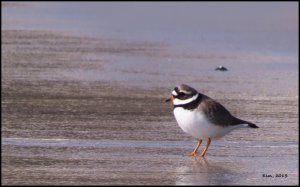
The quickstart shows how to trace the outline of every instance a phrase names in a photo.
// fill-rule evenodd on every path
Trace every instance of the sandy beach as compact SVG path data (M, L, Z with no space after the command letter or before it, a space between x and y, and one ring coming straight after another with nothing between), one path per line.
M221 52L207 53L181 51L169 43L145 40L135 40L106 37L91 37L65 32L35 29L2 29L2 94L2 156L1 185L193 185L297 185L299 181L298 167L299 163L298 140L299 133L298 86L298 71L294 71L294 58L271 58L267 55L255 58L238 54ZM240 129L232 132L218 141L213 141L205 158L186 156L196 147L197 141L182 131L177 124L172 112L172 106L164 102L173 89L181 81L193 84L195 88L220 102L234 115L257 124L259 129ZM227 63L230 69L227 73L214 71L218 62ZM241 67L255 68L255 75Z

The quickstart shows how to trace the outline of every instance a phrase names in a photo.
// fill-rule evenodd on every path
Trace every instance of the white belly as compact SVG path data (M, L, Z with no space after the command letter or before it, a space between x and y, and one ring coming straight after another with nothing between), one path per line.
M174 115L178 124L184 132L198 139L208 139L206 138L216 139L220 138L231 131L232 130L239 127L239 126L224 127L213 124L208 121L203 113L200 112L195 110L194 111L188 110L186 110L180 107L178 107L174 109Z

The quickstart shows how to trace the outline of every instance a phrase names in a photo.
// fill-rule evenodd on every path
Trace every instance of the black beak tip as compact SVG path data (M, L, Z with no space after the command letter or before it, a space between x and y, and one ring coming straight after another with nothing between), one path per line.
M171 99L166 99L165 101L166 103L171 101L169 100Z

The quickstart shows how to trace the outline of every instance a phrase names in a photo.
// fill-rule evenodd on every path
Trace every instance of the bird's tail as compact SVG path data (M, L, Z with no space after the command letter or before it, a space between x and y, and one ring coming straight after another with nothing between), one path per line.
M253 128L260 128L258 126L252 123L248 122L246 123L248 127Z
M256 128L260 128L258 126L250 122L246 121L236 118L235 119L235 124L243 124L244 127Z

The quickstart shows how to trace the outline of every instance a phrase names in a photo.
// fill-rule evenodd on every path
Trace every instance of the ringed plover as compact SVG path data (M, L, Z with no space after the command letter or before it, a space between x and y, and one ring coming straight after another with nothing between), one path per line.
M255 124L245 121L233 116L226 108L219 103L209 97L205 95L200 93L193 88L184 84L182 84L176 87L175 87L170 98L165 101L168 102L173 101L174 111L174 115L178 124L184 132L198 139L198 144L194 150L191 154L191 156L195 156L197 151L201 144L203 139L208 139L207 144L205 148L201 154L201 157L204 157L211 142L211 140L218 139L222 137L234 129L246 127L247 128L259 128Z

